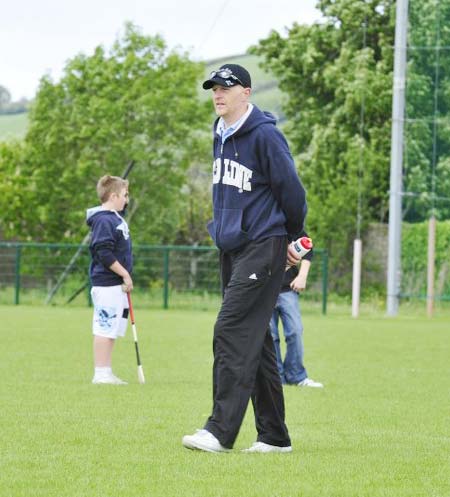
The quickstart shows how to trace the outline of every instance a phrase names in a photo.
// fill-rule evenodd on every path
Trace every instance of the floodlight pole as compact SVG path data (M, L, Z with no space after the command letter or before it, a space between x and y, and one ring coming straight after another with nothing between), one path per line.
M397 0L396 10L395 44L392 113L390 184L389 224L388 258L387 281L387 314L394 317L398 312L401 274L401 232L402 210L402 176L403 154L405 99L406 65L407 42L408 0Z

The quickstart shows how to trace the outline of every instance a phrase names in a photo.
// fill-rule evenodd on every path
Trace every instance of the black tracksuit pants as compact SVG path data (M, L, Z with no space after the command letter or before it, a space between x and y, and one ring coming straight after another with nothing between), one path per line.
M285 237L273 237L264 240L251 242L237 253L220 253L223 299L214 330L213 349L214 355L213 378L213 411L204 428L209 431L227 448L232 448L239 431L250 398L252 399L258 436L257 440L273 445L286 446L291 445L285 421L284 397L276 360L274 347L269 327L270 320L280 289L284 274L286 261L287 241Z

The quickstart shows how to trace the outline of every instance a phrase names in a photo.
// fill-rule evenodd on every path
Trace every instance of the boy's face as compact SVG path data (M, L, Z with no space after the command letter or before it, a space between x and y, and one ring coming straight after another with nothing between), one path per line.
M115 210L119 212L123 210L128 202L129 196L128 190L125 186L120 192L119 194L118 194L114 192L111 194L111 201Z

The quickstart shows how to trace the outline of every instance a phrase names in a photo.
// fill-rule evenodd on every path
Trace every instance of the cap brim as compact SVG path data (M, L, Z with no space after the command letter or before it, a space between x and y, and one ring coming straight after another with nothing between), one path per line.
M211 89L214 85L219 85L225 87L231 87L236 85L240 83L234 81L231 79L226 79L218 77L215 77L205 81L202 85L203 89L207 90Z

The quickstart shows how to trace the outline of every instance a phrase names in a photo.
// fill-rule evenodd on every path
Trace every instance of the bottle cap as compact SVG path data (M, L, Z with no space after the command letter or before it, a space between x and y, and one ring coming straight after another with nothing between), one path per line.
M303 248L308 249L306 250L311 250L313 246L312 239L308 237L301 237L299 241Z

